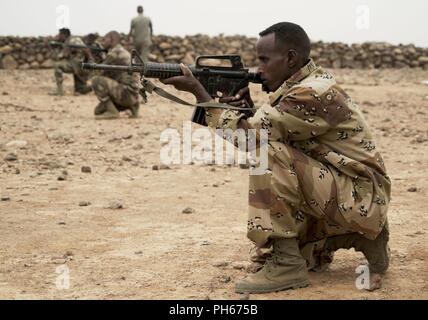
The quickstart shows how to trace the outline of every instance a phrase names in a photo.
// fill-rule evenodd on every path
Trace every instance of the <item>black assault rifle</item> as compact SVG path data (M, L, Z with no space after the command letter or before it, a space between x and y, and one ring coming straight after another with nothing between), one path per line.
M235 96L239 90L249 85L250 82L261 84L262 80L259 74L251 72L247 69L245 69L239 55L224 55L218 56L207 55L197 57L195 65L188 66L193 74L201 83L213 99L220 97L219 93L225 96ZM157 63L149 62L145 63L140 59L135 50L133 50L131 62L130 66L97 64L93 63L82 63L82 69L95 70L100 70L112 72L140 73L142 84L145 78L151 78L164 79L176 76L183 75L179 64L169 63ZM193 122L206 126L205 115L205 109L202 107L196 107L192 117ZM231 66L214 66L203 63L209 61L228 62ZM145 99L145 92L140 92ZM137 59L139 63L133 63Z
M50 47L55 48L68 48L78 50L84 49L88 49L93 52L106 52L107 54L107 50L103 48L94 46L81 45L75 44L66 44L62 42L52 41L50 41L49 44Z

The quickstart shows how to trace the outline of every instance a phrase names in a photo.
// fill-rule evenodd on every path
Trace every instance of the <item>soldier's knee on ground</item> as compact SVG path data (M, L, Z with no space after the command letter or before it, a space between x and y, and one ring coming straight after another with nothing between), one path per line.
M91 85L94 92L97 96L99 98L102 100L105 100L109 95L108 83L104 77L97 76L93 78L92 79L92 85Z

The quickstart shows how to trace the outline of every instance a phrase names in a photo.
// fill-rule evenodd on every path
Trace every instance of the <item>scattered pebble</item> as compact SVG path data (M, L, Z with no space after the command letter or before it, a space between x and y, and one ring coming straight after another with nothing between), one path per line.
M108 206L107 205L107 209L122 209L124 208L123 204L119 201L117 200L113 200L115 201L110 202Z
M138 251L133 252L137 255L142 255L143 253L144 252L140 250Z
M123 161L128 162L132 161L132 159L131 158L127 156L123 156L122 159Z
M18 159L17 155L13 153L10 153L6 155L4 159L6 161L17 161Z
M60 177L59 175L57 179L59 181L63 181L67 180L68 174L69 173L65 170L63 170L61 174L60 173Z
M152 170L167 170L171 169L168 165L162 164L158 165L154 165L152 166Z
M82 206L87 206L91 205L91 202L87 201L80 201L79 204L79 206L84 207Z
M229 265L229 262L225 261L220 261L216 262L212 265L215 267L225 267Z
M415 143L423 143L428 141L428 138L422 137L418 136L420 137L418 137L412 141L410 142Z
M406 190L409 192L417 192L418 190L418 188L416 187L410 187L410 188Z
M211 186L215 187L219 187L219 184L217 183L215 183Z
M2 200L0 201L10 201L10 197L8 195L4 195L3 196L2 195L0 199Z
M81 172L86 173L91 173L92 171L90 166L82 166L81 168Z
M185 208L182 212L182 213L187 214L191 214L195 212L195 210L193 208L189 207Z
M222 275L218 277L219 282L223 283L227 283L231 281L231 277L230 276Z
M73 252L69 250L65 252L67 253L64 254L64 258L66 258L70 256L73 256Z
M11 148L17 148L22 149L26 147L27 145L27 141L23 140L13 140L15 141L11 141L6 144L6 147Z

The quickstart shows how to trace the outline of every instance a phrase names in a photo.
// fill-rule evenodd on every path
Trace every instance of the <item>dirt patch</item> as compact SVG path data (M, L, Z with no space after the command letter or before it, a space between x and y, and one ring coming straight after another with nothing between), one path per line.
M174 165L169 169L160 167L159 154L162 145L158 137L165 128L175 128L181 131L183 122L191 117L192 110L152 96L149 104L141 106L141 118L98 122L93 119L93 109L97 102L95 95L75 96L71 94L71 77L66 78L67 96L60 98L48 96L47 92L54 84L52 70L39 71L0 71L0 242L0 299L49 299L240 299L233 291L234 281L246 275L238 266L247 263L250 244L246 237L247 194L248 180L247 171L236 166ZM361 106L374 134L393 182L393 198L390 210L392 261L383 289L373 293L357 290L355 286L355 268L364 261L362 254L352 251L339 250L329 271L310 275L312 286L303 289L263 295L251 295L250 299L428 299L427 245L428 240L426 199L428 195L428 85L421 82L428 79L428 71L402 69L377 71L333 70L341 83ZM65 266L70 270L69 290L58 290L56 284ZM267 97L255 88L254 100L259 104L267 101ZM15 160L3 160L11 152L16 156Z

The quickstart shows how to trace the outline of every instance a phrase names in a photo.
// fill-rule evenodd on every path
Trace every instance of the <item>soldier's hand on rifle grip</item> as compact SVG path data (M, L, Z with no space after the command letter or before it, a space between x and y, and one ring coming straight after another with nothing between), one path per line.
M169 85L173 85L177 90L189 92L193 94L196 98L199 103L203 102L207 102L211 100L211 97L199 81L200 80L196 79L189 68L183 64L180 64L180 67L184 75L172 77L167 79L159 79L164 84Z
M86 58L86 61L95 61L95 60L90 49L88 48L86 48L82 50Z
M240 89L236 95L234 96L225 97L221 97L219 100L220 103L224 103L228 104L232 106L241 107L248 107L252 108L254 107L254 103L252 100L250 93L249 87L245 87L245 88Z

